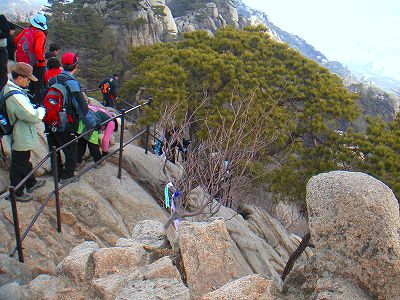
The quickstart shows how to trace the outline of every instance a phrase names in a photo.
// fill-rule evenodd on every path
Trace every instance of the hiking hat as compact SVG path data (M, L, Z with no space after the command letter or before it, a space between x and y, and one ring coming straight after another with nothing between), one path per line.
M27 77L31 80L33 81L37 81L38 80L33 74L33 70L32 66L26 63L22 62L17 62L19 63L16 63L12 70L15 73L21 76Z
M34 16L30 18L30 22L33 27L46 31L48 29L47 22L47 18L43 15L38 13Z
M71 52L67 52L63 54L61 58L61 62L63 66L73 66L77 64L78 62L78 56L75 54Z

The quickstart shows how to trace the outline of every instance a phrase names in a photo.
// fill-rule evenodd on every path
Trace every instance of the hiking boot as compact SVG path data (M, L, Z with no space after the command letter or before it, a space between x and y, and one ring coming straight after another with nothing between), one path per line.
M23 194L19 196L15 195L15 200L19 202L28 202L32 200L33 198L33 196L31 194L27 193L23 193ZM5 197L5 200L10 201L11 201L11 198L9 194Z
M103 161L100 163L95 165L94 167L95 169L99 169L105 165L105 161Z
M68 182L72 183L75 182L79 181L79 177L76 178L72 180L71 181L72 177L66 179L62 178L60 179L59 182L62 186L63 185L67 183Z
M79 172L80 171L84 168L85 162L83 161L80 163L76 163L76 166L75 171Z
M29 188L27 188L27 192L30 193L31 193L35 190L43 186L46 182L45 180L36 180L36 181L35 185Z

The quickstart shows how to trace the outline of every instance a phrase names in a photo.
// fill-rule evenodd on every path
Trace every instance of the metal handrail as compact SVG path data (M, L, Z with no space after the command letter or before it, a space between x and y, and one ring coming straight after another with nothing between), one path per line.
M58 232L61 232L61 217L59 193L64 187L68 185L76 179L84 174L113 155L119 152L118 174L117 176L120 180L122 169L122 156L123 148L145 133L147 133L145 149L146 155L148 150L149 126L133 137L124 143L124 127L126 114L139 108L145 105L149 105L151 101L145 101L144 103L134 106L127 110L123 109L121 113L103 122L99 125L104 125L107 123L120 117L121 119L120 147L107 154L98 161L86 168L80 171L67 182L59 186L58 180L57 161L57 153L58 153L68 146L94 131L95 131L95 127L58 148L54 147L33 169L16 187L10 186L9 190L9 194L11 202L14 226L16 238L16 246L9 255L13 257L18 250L19 261L24 262L22 242L25 238L46 206L54 194L55 194L57 219L57 228ZM21 237L15 194L15 190L19 189L33 174L37 170L51 157L53 164L54 189L47 197L36 212Z

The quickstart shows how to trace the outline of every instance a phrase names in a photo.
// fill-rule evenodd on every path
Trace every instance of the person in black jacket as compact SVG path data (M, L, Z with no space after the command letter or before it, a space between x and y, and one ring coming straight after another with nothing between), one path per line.
M46 60L47 60L53 57L56 57L59 52L59 51L61 48L58 44L54 43L52 43L51 45L50 43L49 51L44 54L46 55L44 55Z
M9 23L4 15L0 15L0 90L2 90L5 85L6 85L8 80L7 73L8 54L7 47L7 39L10 33L9 24Z
M113 74L113 76L109 77L107 77L101 81L98 85L103 95L103 103L105 106L115 108L115 101L118 96L119 76L118 74Z
M14 42L14 38L13 36L15 32L15 26L13 23L9 22L9 26L10 32L7 38L7 46L8 56L8 60L15 61L15 57L14 56L16 48L16 46Z

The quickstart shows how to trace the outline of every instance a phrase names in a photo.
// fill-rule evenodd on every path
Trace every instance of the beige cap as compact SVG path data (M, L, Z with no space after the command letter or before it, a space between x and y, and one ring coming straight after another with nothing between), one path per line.
M33 81L37 81L38 80L33 74L33 70L32 66L26 63L20 62L18 63L16 63L12 70L14 72L18 74L19 75L27 77L31 80Z

